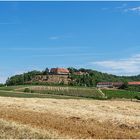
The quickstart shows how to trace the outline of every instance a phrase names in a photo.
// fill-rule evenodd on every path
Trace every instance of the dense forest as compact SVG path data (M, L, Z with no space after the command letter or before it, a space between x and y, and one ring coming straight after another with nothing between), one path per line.
M69 77L71 80L71 82L69 82L69 85L74 86L89 86L87 87L93 86L97 86L95 85L99 82L121 82L136 81L140 81L140 75L134 76L118 76L110 74L99 72L94 70L81 68L80 69L72 68L73 67L67 69L70 71ZM47 68L43 71L36 71L36 70L25 73L18 75L13 76L7 79L6 84L7 85L20 85L25 84L29 81L30 81L37 75L48 75L49 73L49 69ZM79 71L87 73L83 75L75 75L74 73ZM40 83L31 83L34 84L42 84Z

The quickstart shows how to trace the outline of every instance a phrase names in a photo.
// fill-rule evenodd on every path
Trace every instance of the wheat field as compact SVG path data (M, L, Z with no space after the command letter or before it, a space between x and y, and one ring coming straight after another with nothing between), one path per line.
M0 138L22 138L26 139L33 138L67 138L110 138L108 139L117 138L126 138L124 139L140 138L140 104L139 102L123 101L101 101L97 100L69 99L42 99L34 98L30 99L26 98L22 98L0 97Z

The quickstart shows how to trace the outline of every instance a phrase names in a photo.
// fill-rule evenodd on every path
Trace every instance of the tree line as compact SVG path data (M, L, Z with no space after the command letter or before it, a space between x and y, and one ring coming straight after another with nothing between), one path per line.
M70 86L85 86L90 87L97 86L95 85L99 82L122 82L127 83L129 81L140 81L140 75L134 76L117 76L112 74L104 73L90 69L88 69L82 68L78 69L71 67L68 68L69 72L70 70L69 78L72 80L69 83ZM37 75L47 75L49 74L49 70L47 67L45 70L41 71L36 71L36 70L21 74L17 75L15 75L7 79L6 84L7 85L22 85L30 81ZM80 75L76 75L75 72L82 72L86 74ZM40 84L42 83L37 83Z

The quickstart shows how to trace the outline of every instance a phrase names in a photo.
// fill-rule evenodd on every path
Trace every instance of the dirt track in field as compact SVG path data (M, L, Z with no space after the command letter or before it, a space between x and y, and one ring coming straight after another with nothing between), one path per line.
M26 125L32 128L36 128L50 133L49 135L53 138L140 138L140 131L139 133L140 125L140 102L120 101L109 101L87 100L76 100L68 99L70 100L58 99L30 99L14 98L10 98L0 97L0 118L4 119L7 121L11 121Z

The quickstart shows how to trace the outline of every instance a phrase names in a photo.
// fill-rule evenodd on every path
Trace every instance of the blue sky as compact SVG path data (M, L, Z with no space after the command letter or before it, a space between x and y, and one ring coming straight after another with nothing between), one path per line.
M122 2L0 2L0 82L4 82L9 76L25 72L31 70L42 70L48 67L74 67L78 68L83 67L119 75L133 75L140 74L140 6L140 2L127 2Z

